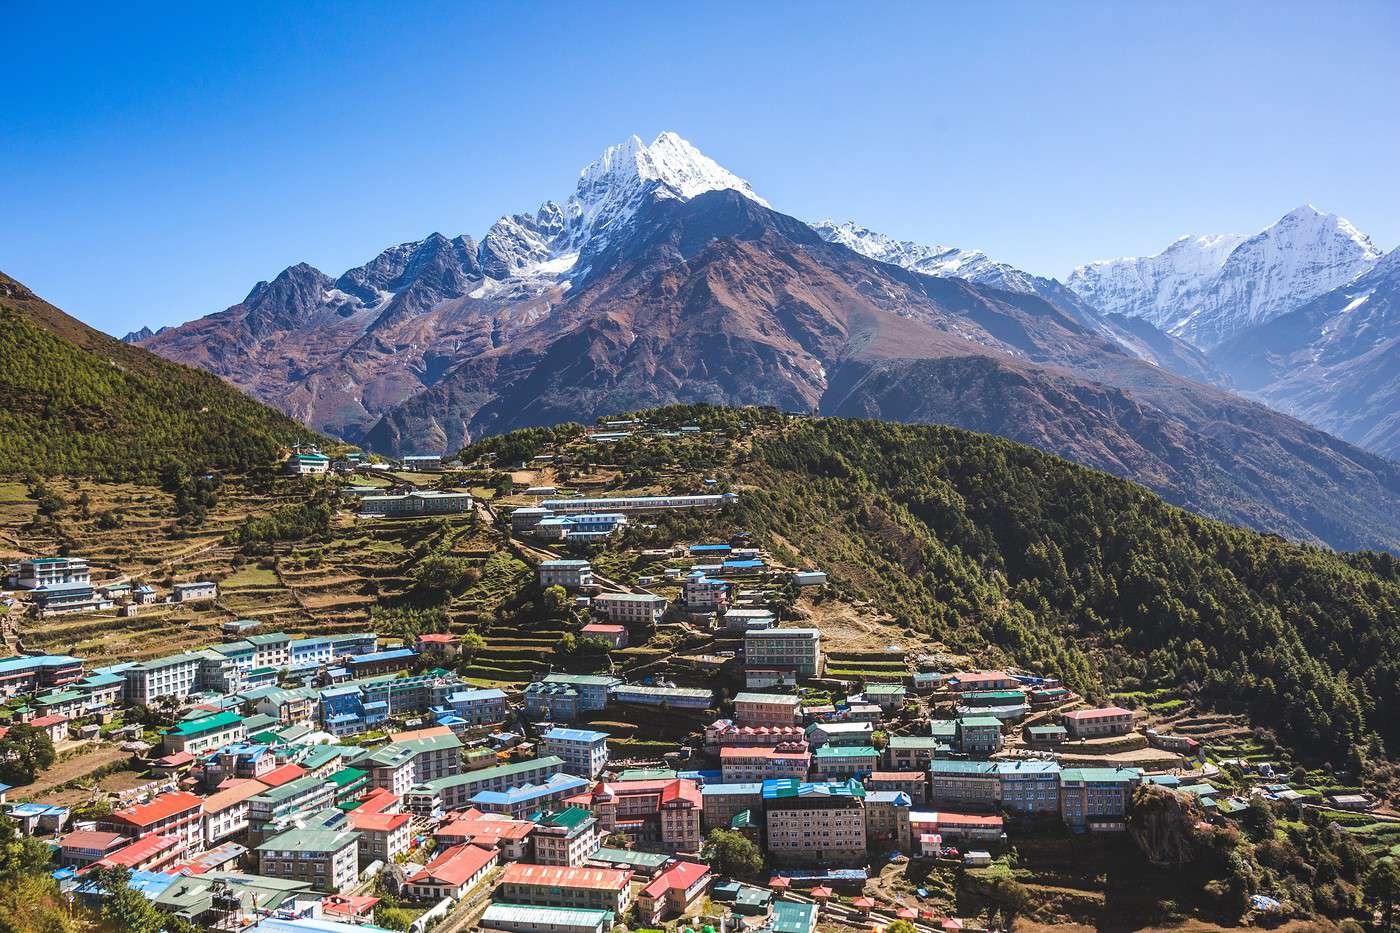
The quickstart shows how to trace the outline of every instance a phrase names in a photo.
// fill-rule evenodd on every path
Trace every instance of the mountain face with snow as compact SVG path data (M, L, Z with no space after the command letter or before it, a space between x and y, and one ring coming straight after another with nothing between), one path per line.
M1105 315L1057 280L1034 275L993 259L981 251L949 246L934 246L899 240L854 223L825 220L811 226L826 241L840 244L864 256L927 275L958 278L999 289L1042 297L1074 317L1078 322L1114 342L1128 352L1161 367L1202 382L1220 384L1225 380L1200 351L1183 341L1162 332L1149 322L1131 321L1119 314Z
M1067 286L1100 311L1140 317L1206 351L1246 329L1268 321L1364 274L1380 259L1380 252L1368 238L1343 218L1305 206L1293 210L1262 232L1249 237L1230 235L1181 238L1157 256L1098 261L1075 269L1067 279Z
M1400 248L1385 255L1371 270L1350 282L1265 323L1245 331L1211 351L1213 359L1232 374L1242 392L1368 449L1400 461Z
M435 235L393 246L336 278L301 263L258 285L233 307L138 341L162 355L209 370L315 428L385 453L449 451L483 434L677 401L761 404L844 415L946 423L999 434L1141 482L1170 501L1215 517L1333 546L1400 548L1400 467L1211 385L1198 353L1139 318L1102 312L1060 283L1025 273L973 252L894 243L853 225L825 225L822 232L768 207L747 183L668 132L648 146L635 138L609 149L579 174L571 195L499 220L481 237Z

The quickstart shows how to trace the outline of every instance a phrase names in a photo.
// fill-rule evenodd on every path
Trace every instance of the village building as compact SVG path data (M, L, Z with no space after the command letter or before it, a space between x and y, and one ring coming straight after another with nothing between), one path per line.
M815 628L774 628L746 631L744 639L745 667L789 669L801 677L818 677L823 669L820 630Z
M217 584L211 581L190 581L192 582L176 583L173 587L173 600L177 603L188 603L213 600L217 598L218 592Z
M943 811L910 811L911 833L914 839L937 834L944 842L953 841L986 845L1003 843L1006 838L1003 818L998 815Z
M867 857L864 798L866 794L861 784L856 780L834 783L809 783L797 780L764 781L763 792L766 815L766 836L769 856L778 864L807 864L829 866L849 866L864 865Z
M417 901L438 902L445 898L459 899L483 881L498 864L498 852L494 849L488 849L473 845L462 845L446 850L429 862L421 871L407 879L403 889L409 897Z
M990 809L996 806L1000 792L1000 781L996 762L970 761L933 761L929 769L929 803L948 804L959 808Z
M202 830L205 846L211 846L242 832L248 828L249 799L267 790L267 785L252 779L234 779L219 790L204 798L202 809Z
M885 762L889 770L903 772L924 770L934 759L949 756L952 748L942 739L932 736L890 736L885 752Z
M1132 731L1134 718L1132 711L1119 707L1103 708L1073 711L1062 714L1062 721L1071 739L1083 739L1107 736L1123 735Z
M641 889L637 896L639 919L650 925L658 924L669 918L683 916L695 905L708 889L712 876L708 865L682 861L664 870Z
M883 791L903 793L909 797L912 806L922 806L927 800L927 772L923 770L915 771L874 771L863 782L868 792Z
M447 811L462 810L467 808L472 797L483 791L497 791L529 784L543 784L553 776L563 771L564 760L556 756L547 756L539 758L499 765L449 776L416 785L405 797L405 805L423 816L422 808L432 809L431 801L436 799L440 808Z
M571 774L588 778L596 778L606 765L608 758L607 733L589 730L556 727L541 737L545 753L564 759L564 770Z
M639 848L660 848L667 851L694 853L699 851L701 840L702 797L695 781L674 778L650 780L603 782L596 784L587 800L603 833L622 832Z
M552 559L541 561L537 569L539 587L546 588L557 585L567 589L578 589L591 586L593 581L591 564L586 560L572 559Z
M572 805L562 810L546 813L535 820L536 828L533 835L535 851L535 863L543 865L570 866L581 866L599 846L600 841L597 832L597 820L588 809Z
M627 626L647 626L659 623L667 610L668 602L665 598L646 593L625 593L621 594L606 593L594 597L591 604L592 610L605 616L610 623Z
M358 846L359 834L353 831L317 829L291 829L268 839L257 847L259 873L265 876L307 883L317 892L344 893L358 882Z
M162 749L165 754L181 752L197 755L242 741L246 736L243 718L234 712L222 712L211 715L182 721L165 733L162 738Z
M903 792L871 790L867 787L865 799L865 815L867 848L872 852L896 851L909 854L912 850L910 815L913 805L911 798Z
M734 783L716 783L706 782L701 789L702 805L702 829L705 834L716 828L728 829L735 817L745 812L763 813L762 781Z
M183 848L199 848L202 844L202 814L203 798L184 791L172 791L155 797L148 802L117 810L99 819L98 825L101 830L120 834L137 841L149 836L164 836L179 840Z
M1004 743L1001 721L995 717L985 716L965 716L957 720L957 745L964 754L979 756L988 756L1001 750Z
M584 867L567 867L517 863L507 865L500 879L496 894L502 902L529 905L606 910L620 917L631 904L632 871Z
M870 746L853 746L829 744L816 749L813 755L813 771L816 776L824 780L834 780L846 778L862 778L872 772L879 766L880 754L876 749Z
M1136 769L1118 768L1069 768L1059 774L1060 812L1065 823L1071 830L1110 831L1123 831L1135 788L1142 782L1142 772Z
M464 514L474 508L471 493L428 490L415 490L401 494L369 495L361 497L359 504L359 514L364 518Z
M411 849L411 831L412 815L407 813L367 813L356 810L349 813L349 824L351 829L359 834L359 860L362 865L377 860L391 865L397 856Z
M779 746L725 746L720 751L722 780L726 783L754 782L784 778L804 779L811 768L812 754L804 747L791 749Z
M749 692L743 692L734 697L735 718L738 723L748 726L792 726L801 722L801 699L796 696L781 694Z
M605 933L613 927L614 915L611 911L494 903L489 906L478 922L481 928L509 933Z
M1004 690L1016 689L1019 685L1019 681L1011 675L1003 671L993 671L989 672L961 672L950 675L949 680L954 681L955 689L960 693L971 691Z
M865 687L864 696L867 701L876 705L884 712L898 711L902 709L906 698L907 691L904 685L881 683L879 684L869 684Z
M627 647L629 641L627 628L623 625L615 624L590 623L581 627L580 634L585 637L597 638L607 643L610 648L617 649Z
M526 784L499 790L484 790L473 795L468 802L470 806L489 813L497 813L513 819L522 819L537 812L551 810L561 807L565 801L587 788L589 780L562 772L553 775L540 784Z
M724 612L728 605L729 584L724 581L708 577L702 570L694 570L685 577L683 588L683 601L686 610L694 613Z

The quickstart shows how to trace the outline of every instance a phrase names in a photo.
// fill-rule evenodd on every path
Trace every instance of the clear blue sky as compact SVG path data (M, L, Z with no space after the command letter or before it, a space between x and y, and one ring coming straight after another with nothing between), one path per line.
M480 236L497 216L569 194L577 171L610 143L671 128L754 185L776 208L806 219L851 218L900 237L972 247L1035 272L1062 276L1075 264L1100 257L1157 252L1182 232L1253 232L1304 201L1347 216L1386 250L1400 244L1400 54L1400 3L1250 3L676 4L425 5L384 3L197 4L132 11L123 5L11 4L7 10L0 163L0 267L78 317L111 332L192 319L238 301L253 283L303 259L334 275L392 244L437 232Z

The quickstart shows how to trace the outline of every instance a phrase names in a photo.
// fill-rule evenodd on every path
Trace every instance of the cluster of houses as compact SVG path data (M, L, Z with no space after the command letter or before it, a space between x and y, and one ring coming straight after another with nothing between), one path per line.
M118 609L124 615L136 614L140 607L161 602L188 604L214 601L218 595L217 583L210 581L192 581L175 583L170 594L163 598L148 584L119 581L104 584L94 583L90 566L85 559L74 557L32 557L4 567L5 586L21 596L31 614L40 618L70 613Z
M441 454L411 454L400 457L397 461L383 462L371 462L367 456L358 452L350 452L333 460L315 446L302 446L294 449L283 462L282 469L285 474L294 476L311 475L322 475L332 472L339 474L349 474L359 470L375 470L386 471L397 469L409 472L441 472L445 465Z

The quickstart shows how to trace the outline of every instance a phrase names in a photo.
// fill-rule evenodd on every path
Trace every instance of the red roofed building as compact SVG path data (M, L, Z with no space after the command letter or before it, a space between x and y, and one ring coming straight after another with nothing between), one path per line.
M351 812L358 813L399 813L402 809L402 799L386 788L373 788L360 798L360 804Z
M782 746L789 751L802 751L808 748L804 728L794 725L740 726L728 719L720 719L705 727L705 744L708 751L725 747Z
M439 846L445 847L466 844L475 844L481 846L495 846L500 849L502 861L516 861L526 857L529 839L535 828L535 824L529 820L495 819L467 816L451 817L434 831L433 835Z
M55 745L67 737L67 726L69 719L65 716L54 714L35 718L29 721L28 725L46 733Z
M727 746L720 749L721 769L724 783L742 783L785 778L805 779L811 766L812 755L807 750L786 750L781 746L768 747L758 746L751 747Z
M589 805L603 834L620 830L636 843L659 844L674 851L685 852L698 852L701 840L702 799L698 785L693 781L682 779L657 780L599 783L592 792Z
M370 896L354 896L335 894L322 898L321 905L323 913L330 919L342 922L368 922L372 917L374 908L381 898Z
M1104 708L1072 711L1062 714L1062 720L1070 737L1076 739L1127 734L1133 730L1133 712L1119 707Z
M455 635L448 634L433 633L417 636L417 646L420 653L436 653L449 656L457 655L460 651L460 643Z
M350 812L349 821L352 829L360 833L359 846L359 857L362 864L366 864L377 859L389 865L398 854L406 852L410 849L412 815L407 813L362 812L362 807Z
M124 847L129 841L126 836L113 832L89 831L79 830L67 834L59 840L60 852L60 864L65 867L82 867L97 861Z
M188 850L185 840L177 836L147 836L128 845L93 863L90 867L124 867L134 871L157 871L181 857Z
M639 918L648 923L655 924L666 918L685 914L710 886L711 874L708 865L689 862L680 862L665 870L641 890L638 896Z
M516 862L506 866L496 891L498 902L516 904L606 910L620 917L630 905L632 870L536 865Z
M628 644L628 632L625 626L612 624L590 623L580 628L583 636L599 638L605 641L613 648L625 648Z
M305 769L294 763L288 763L258 776L257 780L271 788L276 788L306 775Z
M201 841L203 799L196 795L181 790L160 795L146 803L115 811L100 821L100 828L106 831L121 833L135 839L158 835L179 837L185 847L198 847Z
M875 771L863 782L867 791L889 791L908 793L913 805L921 805L925 803L927 796L928 775L922 771Z
M994 843L1004 839L1004 822L1002 816L940 811L911 811L909 817L912 835L936 834L944 838L955 837L967 842Z
M470 845L464 845L450 848L434 859L421 871L408 879L403 888L414 899L435 902L447 897L458 899L484 878L498 863L498 853L496 849Z

